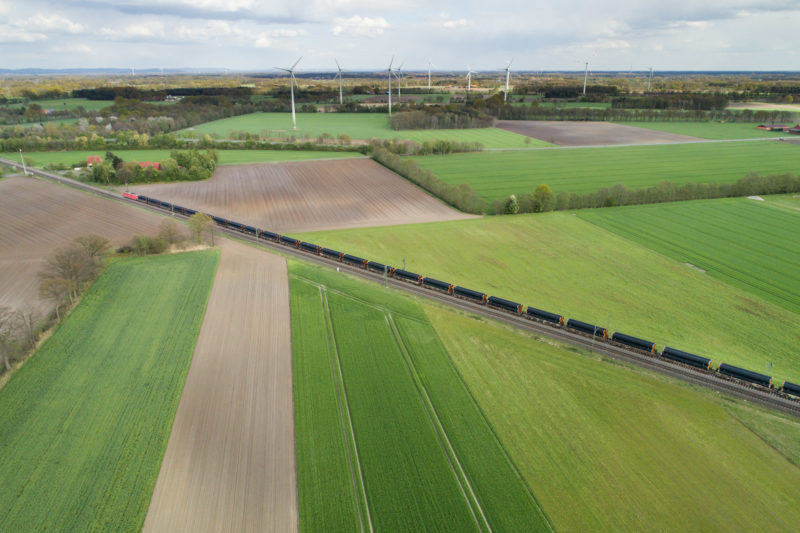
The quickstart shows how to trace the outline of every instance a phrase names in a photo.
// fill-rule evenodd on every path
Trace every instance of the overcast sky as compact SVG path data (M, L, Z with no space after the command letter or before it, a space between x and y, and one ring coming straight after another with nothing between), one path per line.
M0 68L190 67L266 70L273 66L287 66L303 55L299 69L333 69L336 57L345 69L385 69L392 54L411 69L427 68L428 57L438 69L500 69L513 58L512 70L580 70L587 59L593 70L714 70L800 70L797 34L800 24L800 0L547 0L445 0L432 2L421 0L125 0L111 2L71 0L0 0Z

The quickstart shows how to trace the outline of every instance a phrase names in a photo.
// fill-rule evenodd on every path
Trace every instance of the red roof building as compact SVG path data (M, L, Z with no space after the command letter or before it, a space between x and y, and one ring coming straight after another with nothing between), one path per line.
M156 169L156 170L160 170L160 164L161 163L157 162L145 161L147 162L137 162L137 163L140 167L144 169L148 167L152 167Z
M91 166L96 163L101 165L102 161L102 157L100 156L88 156L87 161L87 166Z

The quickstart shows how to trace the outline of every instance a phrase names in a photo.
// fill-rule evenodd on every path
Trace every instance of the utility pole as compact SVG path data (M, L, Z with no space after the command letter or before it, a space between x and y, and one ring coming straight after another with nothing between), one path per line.
M23 168L23 172L26 177L28 174L25 163L23 155L22 148L19 149L19 150L21 161Z

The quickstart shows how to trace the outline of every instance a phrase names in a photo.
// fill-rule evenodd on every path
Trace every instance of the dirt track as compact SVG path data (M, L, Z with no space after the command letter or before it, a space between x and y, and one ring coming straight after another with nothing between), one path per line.
M295 469L291 338L287 266L284 259L231 241L223 241L221 258L208 306L143 531L161 532L296 531L298 526L297 494Z
M0 281L0 305L18 309L31 306L43 311L51 307L50 303L41 301L38 297L39 280L37 274L46 260L57 248L66 244L76 237L90 233L96 233L109 239L114 246L120 246L137 234L155 235L163 218L141 209L89 195L64 186L45 182L37 179L12 176L0 180Z
M470 217L446 206L420 189L369 159L344 159L312 162L279 163L220 167L207 182L148 185L137 185L131 189L136 192L276 232L294 232L340 228L389 225L447 220Z
M561 121L498 121L497 127L516 133L524 135L562 146L583 146L633 144L647 144L694 141L701 140L693 137L605 122Z

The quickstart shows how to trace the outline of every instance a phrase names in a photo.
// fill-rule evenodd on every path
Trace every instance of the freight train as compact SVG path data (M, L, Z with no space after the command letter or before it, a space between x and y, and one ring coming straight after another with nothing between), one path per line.
M297 249L314 255L386 276L402 282L409 283L483 306L558 328L562 328L597 341L611 344L629 351L656 358L697 371L711 374L722 379L730 380L751 387L777 393L787 398L800 402L800 385L786 381L778 387L769 376L723 363L714 369L710 358L665 346L659 353L655 343L619 332L610 333L606 328L543 310L429 277L307 242L216 216L208 215L216 225L261 239ZM124 197L182 215L192 216L198 211L147 196L124 192Z

